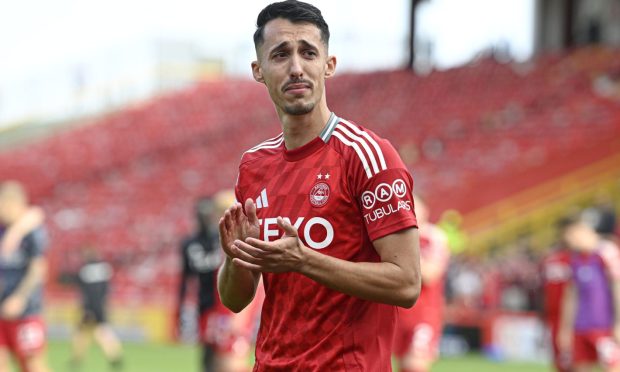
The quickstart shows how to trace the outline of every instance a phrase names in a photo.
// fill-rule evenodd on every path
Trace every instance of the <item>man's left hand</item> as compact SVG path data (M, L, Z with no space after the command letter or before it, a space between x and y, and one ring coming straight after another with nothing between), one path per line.
M289 221L285 220L281 217L277 217L277 225L284 231L283 237L273 242L265 242L261 240L253 238L247 238L244 242L237 239L232 246L236 257L233 259L233 263L241 267L254 271L279 273L299 271L304 262L305 249L309 249L304 246L299 238L297 230Z

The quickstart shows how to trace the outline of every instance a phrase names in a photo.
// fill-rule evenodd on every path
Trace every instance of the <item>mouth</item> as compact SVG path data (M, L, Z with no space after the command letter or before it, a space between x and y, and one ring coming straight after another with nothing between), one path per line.
M310 89L311 87L309 83L290 83L285 85L283 91L294 95L303 94L305 91Z

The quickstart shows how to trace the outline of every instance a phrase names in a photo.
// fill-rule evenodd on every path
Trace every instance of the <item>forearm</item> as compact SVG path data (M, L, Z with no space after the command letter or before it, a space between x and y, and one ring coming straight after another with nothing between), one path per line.
M45 218L43 210L39 207L33 206L34 207L29 207L26 211L15 223L11 225L7 232L10 232L22 236L27 234L31 231L37 227L42 224Z
M420 293L421 284L419 272L408 272L394 263L390 262L350 262L322 254L308 248L305 261L300 269L300 273L334 290L356 297L371 301L384 303L408 308L414 305Z
M561 331L566 332L572 332L574 324L576 313L577 300L575 290L572 286L565 288L565 292L563 297L561 310L560 317L560 327Z
M42 258L37 258L30 264L25 276L13 293L13 295L17 295L21 297L27 298L44 280L47 273L47 261Z
M231 258L227 257L219 270L218 277L218 290L220 297L222 303L233 312L240 312L251 302L254 297L260 274L254 273L251 271L234 265Z

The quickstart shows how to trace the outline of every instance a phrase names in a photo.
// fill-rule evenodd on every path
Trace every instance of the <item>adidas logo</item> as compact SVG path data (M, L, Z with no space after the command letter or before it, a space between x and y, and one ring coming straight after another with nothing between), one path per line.
M266 188L264 188L256 199L256 205L257 209L265 208L269 206L266 190Z

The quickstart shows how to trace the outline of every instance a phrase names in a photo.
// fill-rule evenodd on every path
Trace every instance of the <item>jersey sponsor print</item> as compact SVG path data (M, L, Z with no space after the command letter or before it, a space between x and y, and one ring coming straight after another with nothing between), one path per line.
M413 210L412 177L388 141L380 138L370 131L332 114L321 135L304 146L290 151L285 148L282 134L247 151L242 158L236 188L236 199L242 202L249 198L255 201L260 225L260 239L273 242L284 235L277 225L277 217L283 217L296 227L303 244L326 255L353 262L378 262L380 258L371 241L417 224ZM367 301L332 290L302 275L295 273L262 273L266 297L262 312L256 352L256 371L288 371L301 368L305 371L370 370L374 371L389 370L392 338L396 317L396 307Z

